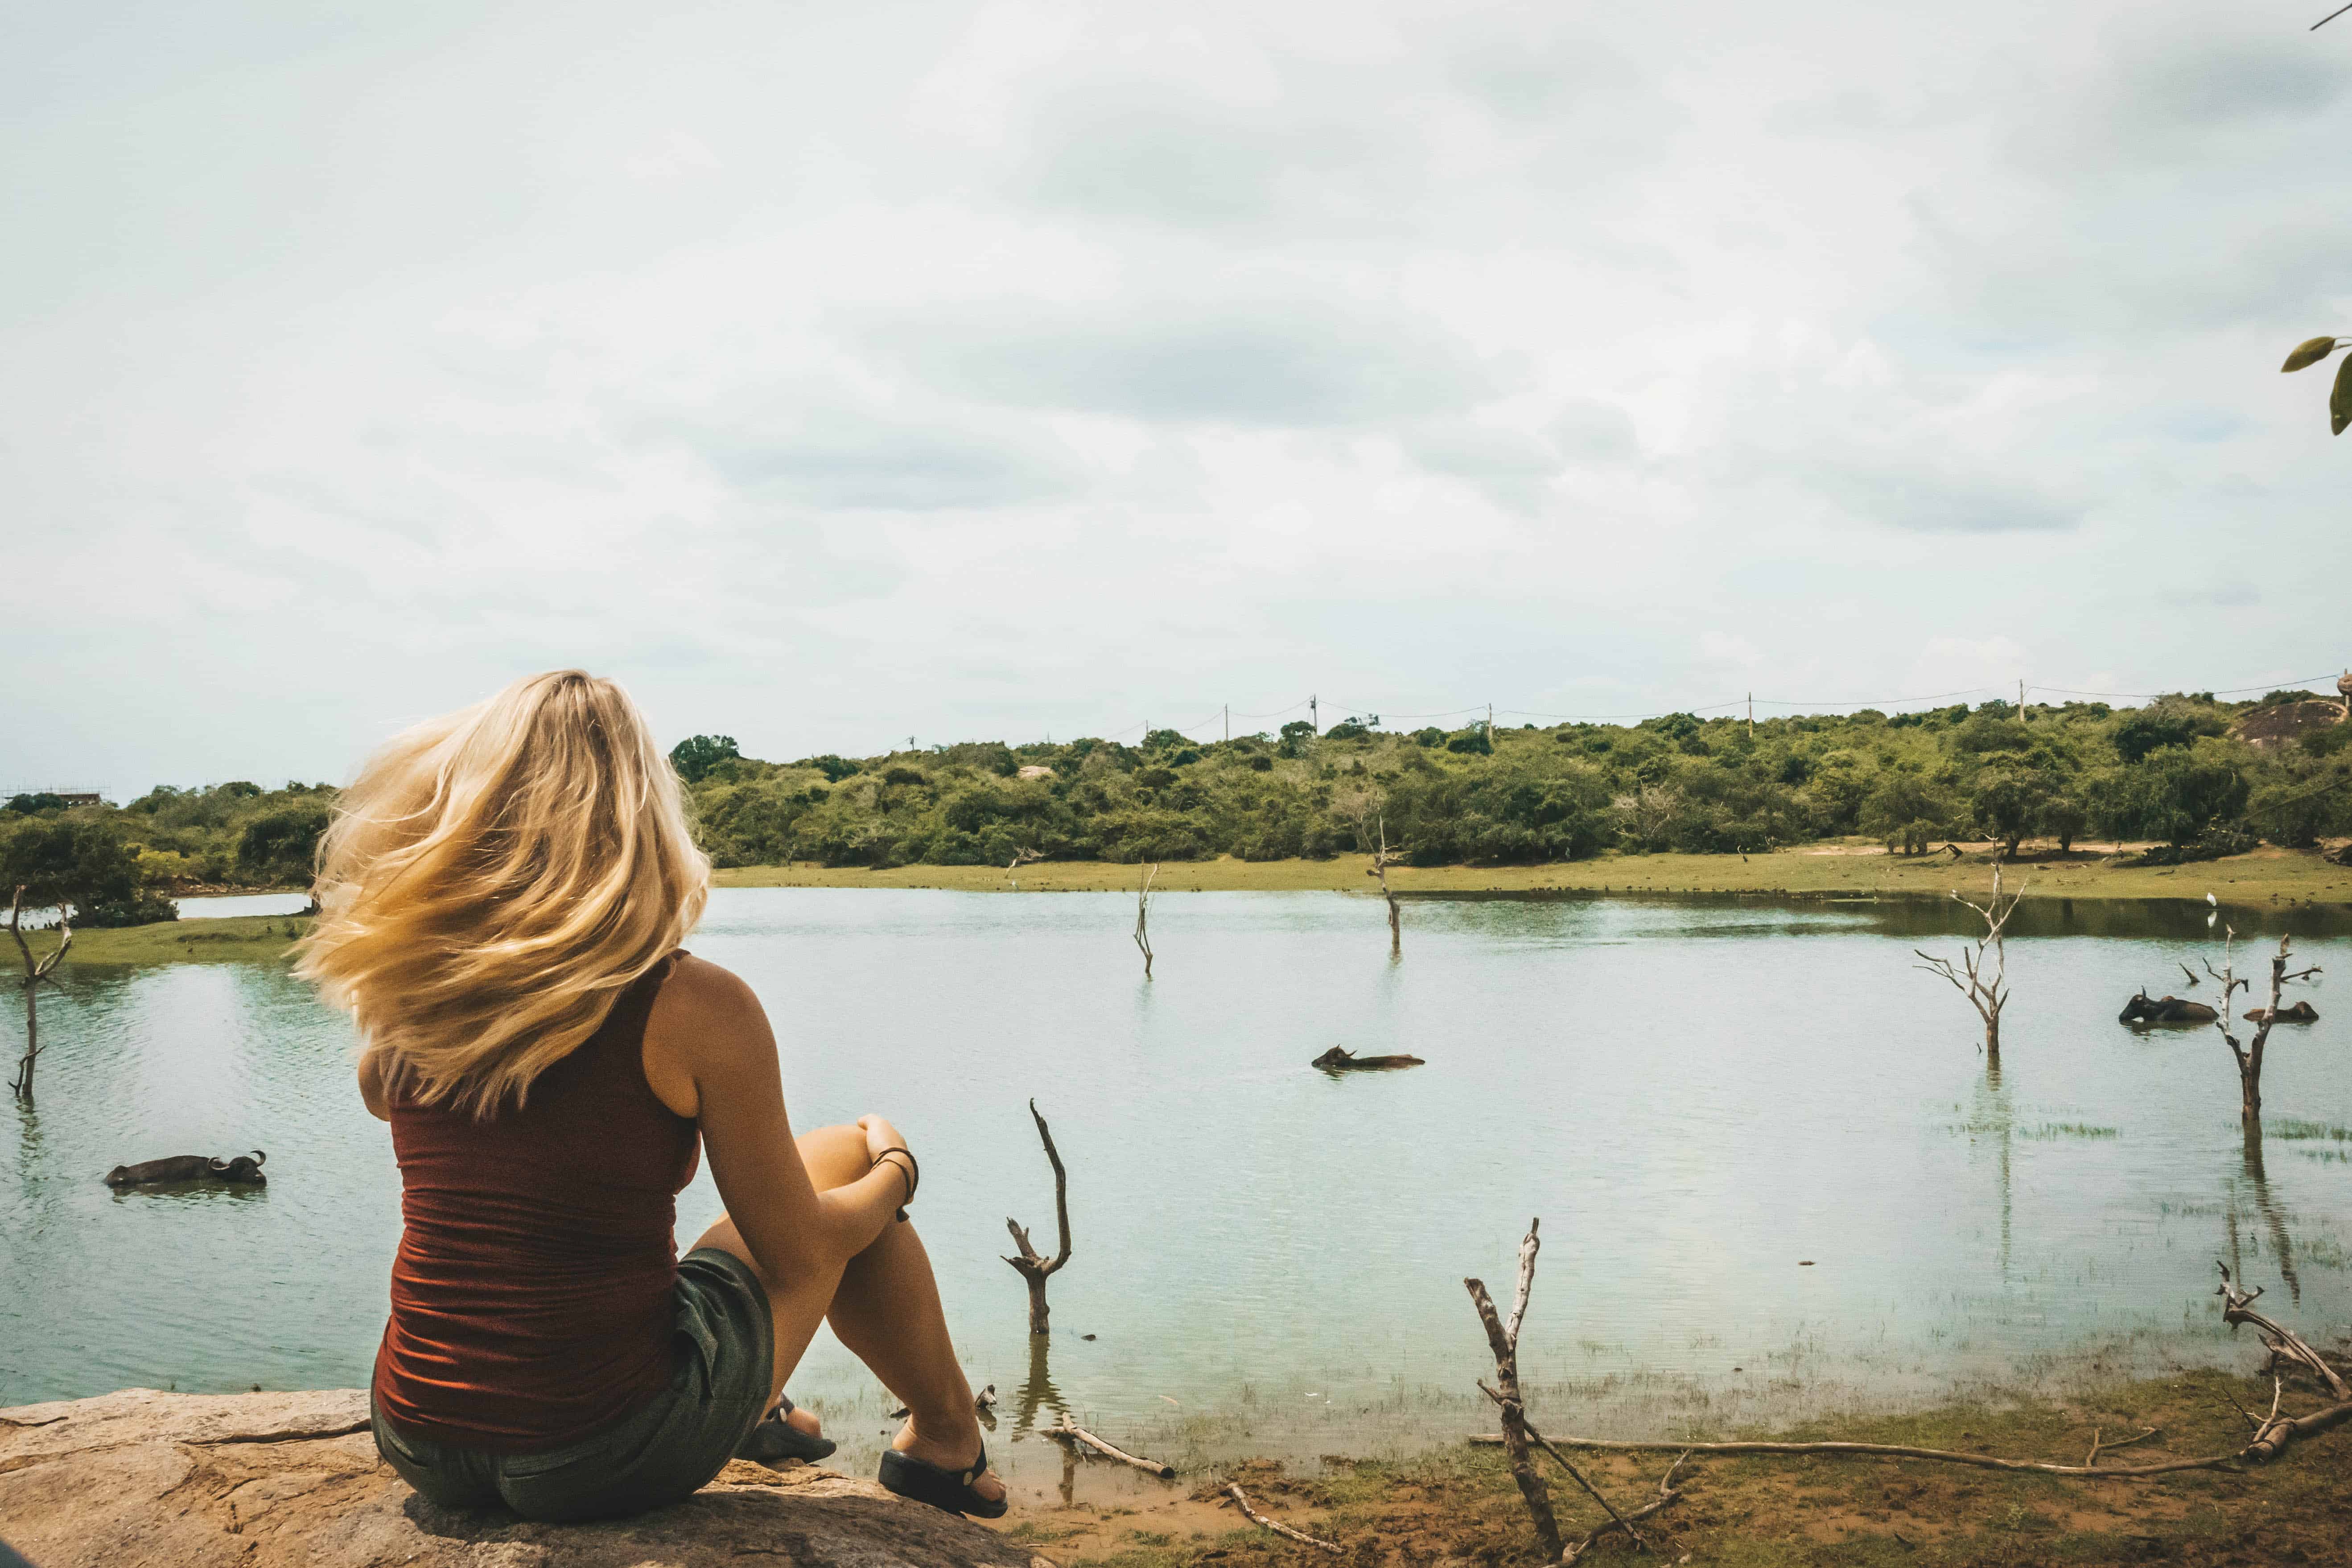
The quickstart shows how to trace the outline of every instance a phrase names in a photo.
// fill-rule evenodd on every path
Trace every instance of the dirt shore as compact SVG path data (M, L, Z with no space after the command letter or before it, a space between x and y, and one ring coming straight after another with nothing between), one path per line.
M1637 1559L1616 1536L1601 1542L1582 1561L1740 1566L2179 1563L2352 1563L2352 1427L2337 1427L2260 1469L2185 1472L2152 1480L2084 1480L1980 1470L1924 1460L1735 1458L1693 1458L1676 1479L1683 1498L1646 1525L1659 1553ZM1311 1476L1259 1462L1169 1485L1164 1502L1025 1510L1008 1532L1071 1568L1265 1568L1317 1561L1383 1568L1464 1568L1534 1561L1533 1530L1499 1453L1468 1446L1399 1466L1326 1458ZM2246 1440L2237 1405L2268 1408L2268 1379L2202 1372L2119 1387L2066 1404L1962 1405L1913 1415L1835 1422L1774 1436L1875 1441L2082 1464L2096 1434L2107 1444L2158 1430L2101 1464L2128 1464L2233 1451ZM1622 1510L1654 1499L1673 1456L1602 1457L1576 1455L1580 1466ZM1220 1497L1226 1479L1240 1481L1257 1511L1339 1545L1335 1558L1285 1542L1241 1519ZM1606 1517L1544 1460L1563 1532L1572 1542ZM2311 1390L2289 1391L2286 1408L2305 1412L2325 1402Z

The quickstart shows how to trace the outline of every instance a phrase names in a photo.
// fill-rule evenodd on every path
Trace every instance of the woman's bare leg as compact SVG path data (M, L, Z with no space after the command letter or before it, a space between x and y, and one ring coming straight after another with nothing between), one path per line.
M829 1321L836 1335L909 1410L909 1421L893 1446L913 1457L951 1470L969 1464L981 1447L981 1434L971 1392L955 1354L929 1258L912 1225L893 1221L876 1241L830 1278L780 1282L760 1275L769 1292L776 1338L771 1401L804 1353L820 1321ZM819 1191L848 1184L867 1174L866 1134L855 1125L814 1130L797 1139L803 1163ZM696 1244L727 1250L761 1270L730 1219L722 1216ZM983 1497L1003 1496L1002 1482L991 1472L974 1484Z

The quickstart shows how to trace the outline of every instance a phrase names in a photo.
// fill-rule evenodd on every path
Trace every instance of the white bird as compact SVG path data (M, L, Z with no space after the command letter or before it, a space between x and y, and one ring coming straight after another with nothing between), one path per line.
M2218 899L2214 893L2209 891L2207 895L2207 900L2210 906L2218 907Z

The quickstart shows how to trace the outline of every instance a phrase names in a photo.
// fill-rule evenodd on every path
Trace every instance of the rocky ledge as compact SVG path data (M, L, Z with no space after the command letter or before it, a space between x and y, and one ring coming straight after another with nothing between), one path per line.
M535 1525L505 1513L454 1513L425 1503L376 1458L362 1390L193 1396L136 1388L89 1399L0 1409L0 1537L39 1568L693 1568L752 1560L804 1568L1052 1568L1052 1564L982 1527L891 1496L875 1485L815 1467L778 1473L738 1461L691 1500L632 1520L587 1525Z

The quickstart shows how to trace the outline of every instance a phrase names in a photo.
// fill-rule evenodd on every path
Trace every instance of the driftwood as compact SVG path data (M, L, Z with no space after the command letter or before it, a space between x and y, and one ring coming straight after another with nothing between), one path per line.
M1237 1482L1230 1485L1224 1489L1246 1518L1265 1530L1282 1537L1336 1555L1342 1554L1343 1549L1335 1543L1307 1534L1260 1514L1252 1508Z
M1049 1260L1035 1250L1026 1229L1008 1215L1006 1223L1019 1254L1003 1259L1024 1277L1029 1291L1030 1331L1037 1335L1049 1334L1049 1311L1046 1300L1046 1279L1066 1263L1072 1251L1066 1194L1066 1172L1045 1121L1031 1099L1029 1108L1055 1175L1058 1242L1056 1254Z
M2250 1292L2238 1289L2226 1265L2216 1259L2221 1280L2215 1292L2224 1299L2223 1321L2228 1324L2250 1323L2256 1328L2271 1355L2270 1367L2273 1370L2283 1365L2298 1368L2315 1378L2339 1402L2352 1401L2352 1384L2301 1337L2264 1315L2252 1310L2252 1303L2263 1293L2259 1286Z
M1528 1437L1543 1448L1572 1479L1610 1514L1614 1523L1613 1528L1623 1528L1638 1546L1646 1548L1647 1544L1628 1521L1598 1489L1591 1482L1528 1421L1522 1412L1520 1417ZM1502 1396L1481 1382L1478 1387L1500 1405Z
M1538 1249L1539 1220L1534 1220L1519 1248L1515 1301L1507 1325L1500 1317L1484 1282L1469 1277L1464 1282L1477 1311L1496 1363L1497 1398L1513 1476L1531 1517L1540 1552L1547 1562L1559 1559L1563 1546L1547 1487L1531 1460L1516 1363L1517 1340L1531 1292L1534 1266Z
M1065 1441L1083 1444L1111 1458L1164 1479L1172 1479L1176 1474L1175 1467L1129 1453L1076 1424L1065 1410L1057 1425L1045 1429L1045 1436Z
M1018 890L1017 871L1022 865L1044 859L1043 852L1034 848L1017 848L1007 867L1008 879L1012 890Z
M1952 890L1951 897L1977 912L1986 921L1987 934L1963 952L1957 964L1953 960L1935 957L1915 948L1922 963L1914 966L1942 976L1960 991L1980 1016L1985 1030L1985 1048L1989 1068L1997 1069L2000 1064L2000 1027L2001 1013L2009 997L2006 985L2004 929L2024 895L2023 889L2003 900L2000 866L1994 865L1991 897L1987 906L1979 906Z
M71 944L73 935L68 911L60 904L59 945L46 957L37 960L21 930L24 889L20 884L14 889L8 928L21 958L25 974L22 984L25 1003L26 1047L11 1086L16 1098L29 1105L34 1100L34 1074L40 1048L37 1037L37 990L44 981L54 983L53 973Z
M1406 1054L1356 1057L1341 1047L1335 1046L1311 1061L1310 1066L1328 1072L1385 1070L1425 1065L1423 1058Z
M1139 871L1137 921L1134 931L1134 940L1143 957L1145 977L1149 982L1152 977L1153 953L1148 936L1148 919L1151 883L1160 867L1155 863L1147 872Z

